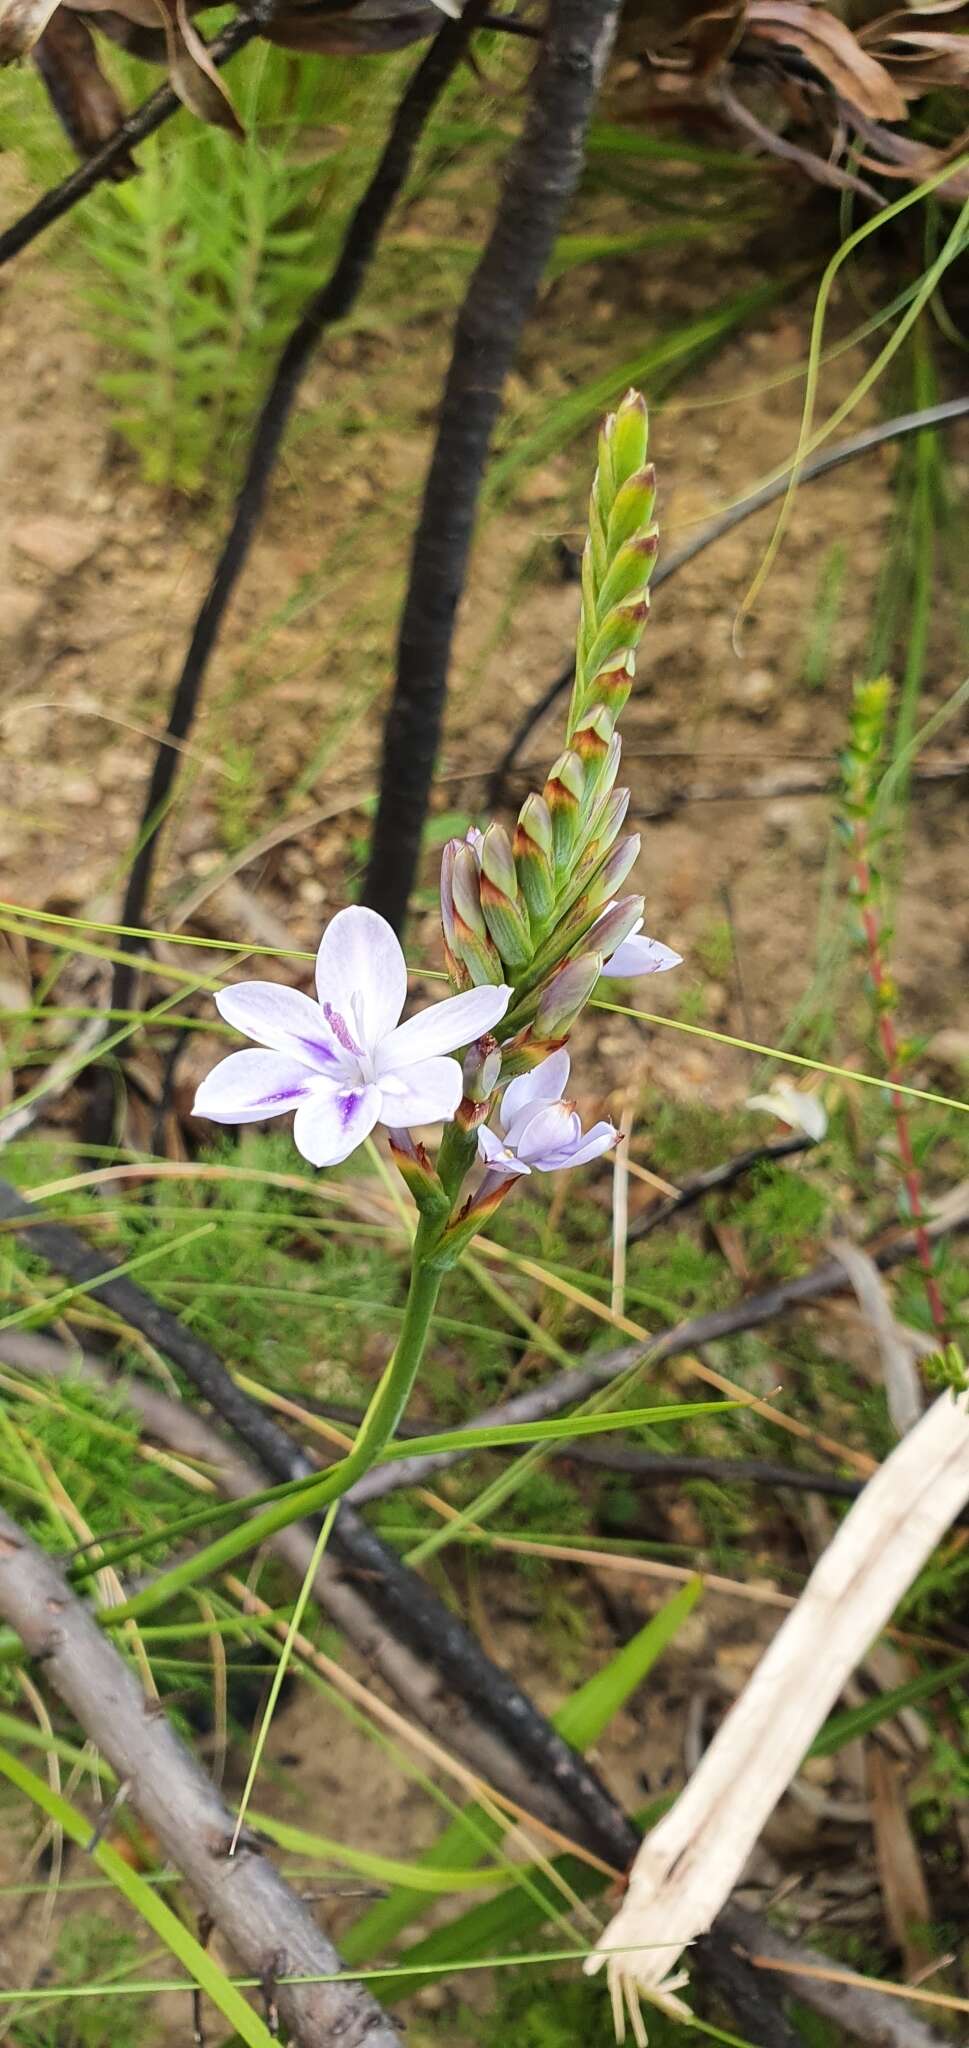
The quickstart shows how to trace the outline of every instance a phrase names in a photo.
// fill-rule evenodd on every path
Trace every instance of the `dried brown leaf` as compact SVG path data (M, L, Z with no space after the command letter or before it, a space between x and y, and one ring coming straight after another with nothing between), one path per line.
M222 127L241 138L243 132L227 89L209 55L207 46L189 19L184 0L154 0L157 15L162 21L166 40L169 74L172 87L183 104L205 122Z
M947 162L955 163L969 151L969 129L963 132L945 151L935 150L878 123L869 121L856 109L852 114L852 127L877 154L858 156L859 166L884 176L919 182L944 169ZM959 201L969 198L969 170L963 165L936 187L936 197L950 201Z
M877 1870L887 1924L903 1958L905 1979L913 1980L935 1956L926 1930L932 1918L932 1906L919 1852L909 1821L904 1789L903 1768L875 1742L870 1745L869 1770Z
M274 11L263 32L267 39L286 48L349 56L380 53L403 47L440 29L443 15L432 0L361 0L343 10L324 12L311 5L288 5L282 0L278 11Z
M701 80L709 78L725 64L743 35L746 16L746 0L725 0L723 5L705 11L690 26L689 35L693 50L693 68L695 76Z
M885 66L864 49L848 28L826 9L809 4L809 0L748 0L747 27L752 39L798 51L850 106L856 106L875 120L893 121L905 119L906 101Z
M34 49L34 59L55 110L71 142L81 157L91 157L124 120L124 109L112 85L101 70L97 58L94 39L81 17L64 5L55 12ZM130 154L120 159L112 174L118 177L130 175L135 167Z
M920 1383L911 1345L894 1316L885 1280L874 1261L863 1249L847 1240L838 1238L829 1247L846 1270L859 1305L877 1344L889 1413L896 1429L901 1436L917 1422L923 1409Z
M0 65L11 63L29 53L42 34L58 5L58 0L0 0Z

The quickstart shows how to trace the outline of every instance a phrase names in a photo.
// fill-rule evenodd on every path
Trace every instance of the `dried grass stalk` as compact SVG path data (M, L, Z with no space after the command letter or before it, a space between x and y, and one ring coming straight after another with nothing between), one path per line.
M857 1664L969 1497L969 1395L943 1393L886 1459L847 1516L679 1799L642 1845L634 1861L624 1902L584 1966L590 1974L606 1967L618 2038L623 2039L627 2009L637 2042L647 2041L639 2002L642 1996L681 2018L689 2012L676 1994L687 1979L674 1973L684 1949L711 1925L736 1885L765 1824Z

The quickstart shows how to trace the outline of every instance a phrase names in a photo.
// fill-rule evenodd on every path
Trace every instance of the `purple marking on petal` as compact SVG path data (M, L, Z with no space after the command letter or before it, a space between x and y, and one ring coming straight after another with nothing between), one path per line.
M339 1067L340 1062L330 1047L323 1042L300 1035L295 1041L303 1047L316 1065Z
M300 1087L285 1088L254 1098L252 1106L257 1107L282 1104L298 1101L309 1095L311 1091L308 1085Z
M324 1015L340 1045L349 1053L359 1058L363 1056L362 1048L358 1045L351 1035L344 1017L328 1003L324 1003L322 1007Z
M338 1097L339 1110L343 1130L346 1131L357 1112L361 1098L359 1093L350 1092Z

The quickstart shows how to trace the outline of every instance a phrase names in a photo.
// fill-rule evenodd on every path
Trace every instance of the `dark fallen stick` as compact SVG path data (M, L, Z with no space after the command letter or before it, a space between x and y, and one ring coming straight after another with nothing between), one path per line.
M409 174L417 144L434 105L462 59L485 6L485 0L469 0L462 19L445 23L411 78L399 104L380 161L351 219L332 275L308 303L282 351L252 438L245 477L236 500L231 527L195 625L171 706L167 731L158 744L127 880L121 922L132 927L143 925L161 823L168 807L179 761L178 747L192 728L204 677L230 598L248 557L287 420L312 355L326 329L349 313L361 289L383 228ZM115 966L110 1008L130 1009L136 970L129 961ZM102 1139L107 1135L110 1098L103 1090L93 1116Z
M817 1950L796 1946L777 1933L767 1921L733 1904L721 1916L719 1924L730 1934L738 1959L766 1958L777 1969L788 1993L813 2009L840 2029L875 2048L943 2048L939 2038L916 2011L896 1997L880 1995L872 1986L849 1985L799 1973L803 1967L813 1972L826 1962Z
M792 1135L786 1138L751 1148L714 1168L693 1177L674 1195L655 1205L633 1222L628 1233L629 1243L638 1241L700 1200L705 1194L730 1186L763 1161L770 1162L786 1158L810 1149L815 1141L805 1135Z
M797 477L801 485L818 479L846 463L890 441L939 426L969 414L969 397L961 397L899 416L840 441L803 463ZM792 471L792 465L781 476L722 511L665 559L660 558L650 580L653 591L743 521L775 501L787 491ZM498 809L503 799L506 781L522 747L548 710L573 685L574 661L571 657L520 721L492 773L487 786L485 802L488 809Z
M40 1662L44 1680L70 1709L86 1737L94 1741L128 1790L128 1801L191 1886L205 1914L226 1938L246 1970L270 1986L291 2037L308 2048L382 2048L400 2048L400 2035L364 1986L353 1982L279 1983L289 1975L329 1977L343 1968L340 1957L317 1926L310 1911L248 1834L229 1858L234 1817L162 1712L153 1711L134 1673L49 1556L35 1546L13 1520L0 1509L0 1617L19 1634L30 1656Z
M162 85L122 123L97 152L64 179L61 184L44 193L38 201L0 235L0 267L16 255L122 165L132 148L158 130L182 105L170 85ZM257 15L242 14L209 45L208 58L219 67L260 32L261 22Z
M503 389L567 203L583 169L585 132L615 33L619 0L552 0L544 44L533 75L529 113L505 173L501 199L489 240L459 313L434 450L413 547L409 584L400 629L394 692L385 728L379 799L363 900L401 930L416 872L443 716L455 616L464 585L480 489Z

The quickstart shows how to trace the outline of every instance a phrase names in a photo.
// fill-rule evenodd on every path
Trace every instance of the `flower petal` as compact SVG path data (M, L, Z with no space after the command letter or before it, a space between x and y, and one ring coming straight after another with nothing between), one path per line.
M577 1113L563 1101L558 1101L539 1107L528 1121L519 1120L518 1133L515 1144L519 1157L539 1170L549 1170L568 1161L572 1150L581 1140L581 1124Z
M269 982L254 981L232 985L219 991L215 999L220 1015L238 1030L259 1044L289 1055L318 1071L328 1072L335 1080L346 1070L347 1056L334 1035L319 1006L303 993Z
M660 942L647 936L632 935L623 941L603 967L601 976L609 978L629 979L669 970L682 963L682 956Z
M314 1076L306 1065L275 1051L247 1050L232 1054L217 1064L197 1090L192 1114L219 1123L232 1125L261 1121L294 1108L309 1096L314 1084Z
M380 1092L374 1085L333 1088L317 1083L309 1097L298 1108L293 1127L294 1140L301 1155L317 1168L336 1165L349 1156L372 1131L380 1111Z
M317 954L316 982L320 1003L342 1020L344 1036L370 1054L375 1051L381 1039L396 1026L407 994L407 970L400 944L390 925L374 911L362 906L351 906L337 913L324 932Z
M377 1084L382 1098L379 1120L394 1129L452 1119L464 1092L461 1066L456 1060L444 1057L433 1057L382 1076Z
M530 1174L531 1168L516 1158L487 1126L480 1126L478 1132L478 1148L479 1156L485 1163L491 1173L513 1177Z
M819 1095L798 1089L792 1084L783 1080L777 1080L769 1092L747 1098L746 1107L753 1110L762 1110L803 1133L816 1143L825 1137L828 1125L827 1113Z
M378 1073L401 1069L416 1062L469 1045L499 1022L507 1009L512 993L508 986L488 986L474 988L431 1005L389 1033L381 1046Z
M561 1162L571 1167L580 1166L603 1154L614 1146L619 1136L617 1129L607 1122L601 1121L590 1127L566 1161Z
M520 1124L524 1113L532 1114L540 1106L557 1101L563 1096L570 1072L570 1057L563 1048L549 1056L532 1069L509 1083L503 1095L501 1107L501 1121L506 1134L510 1134L512 1126Z

